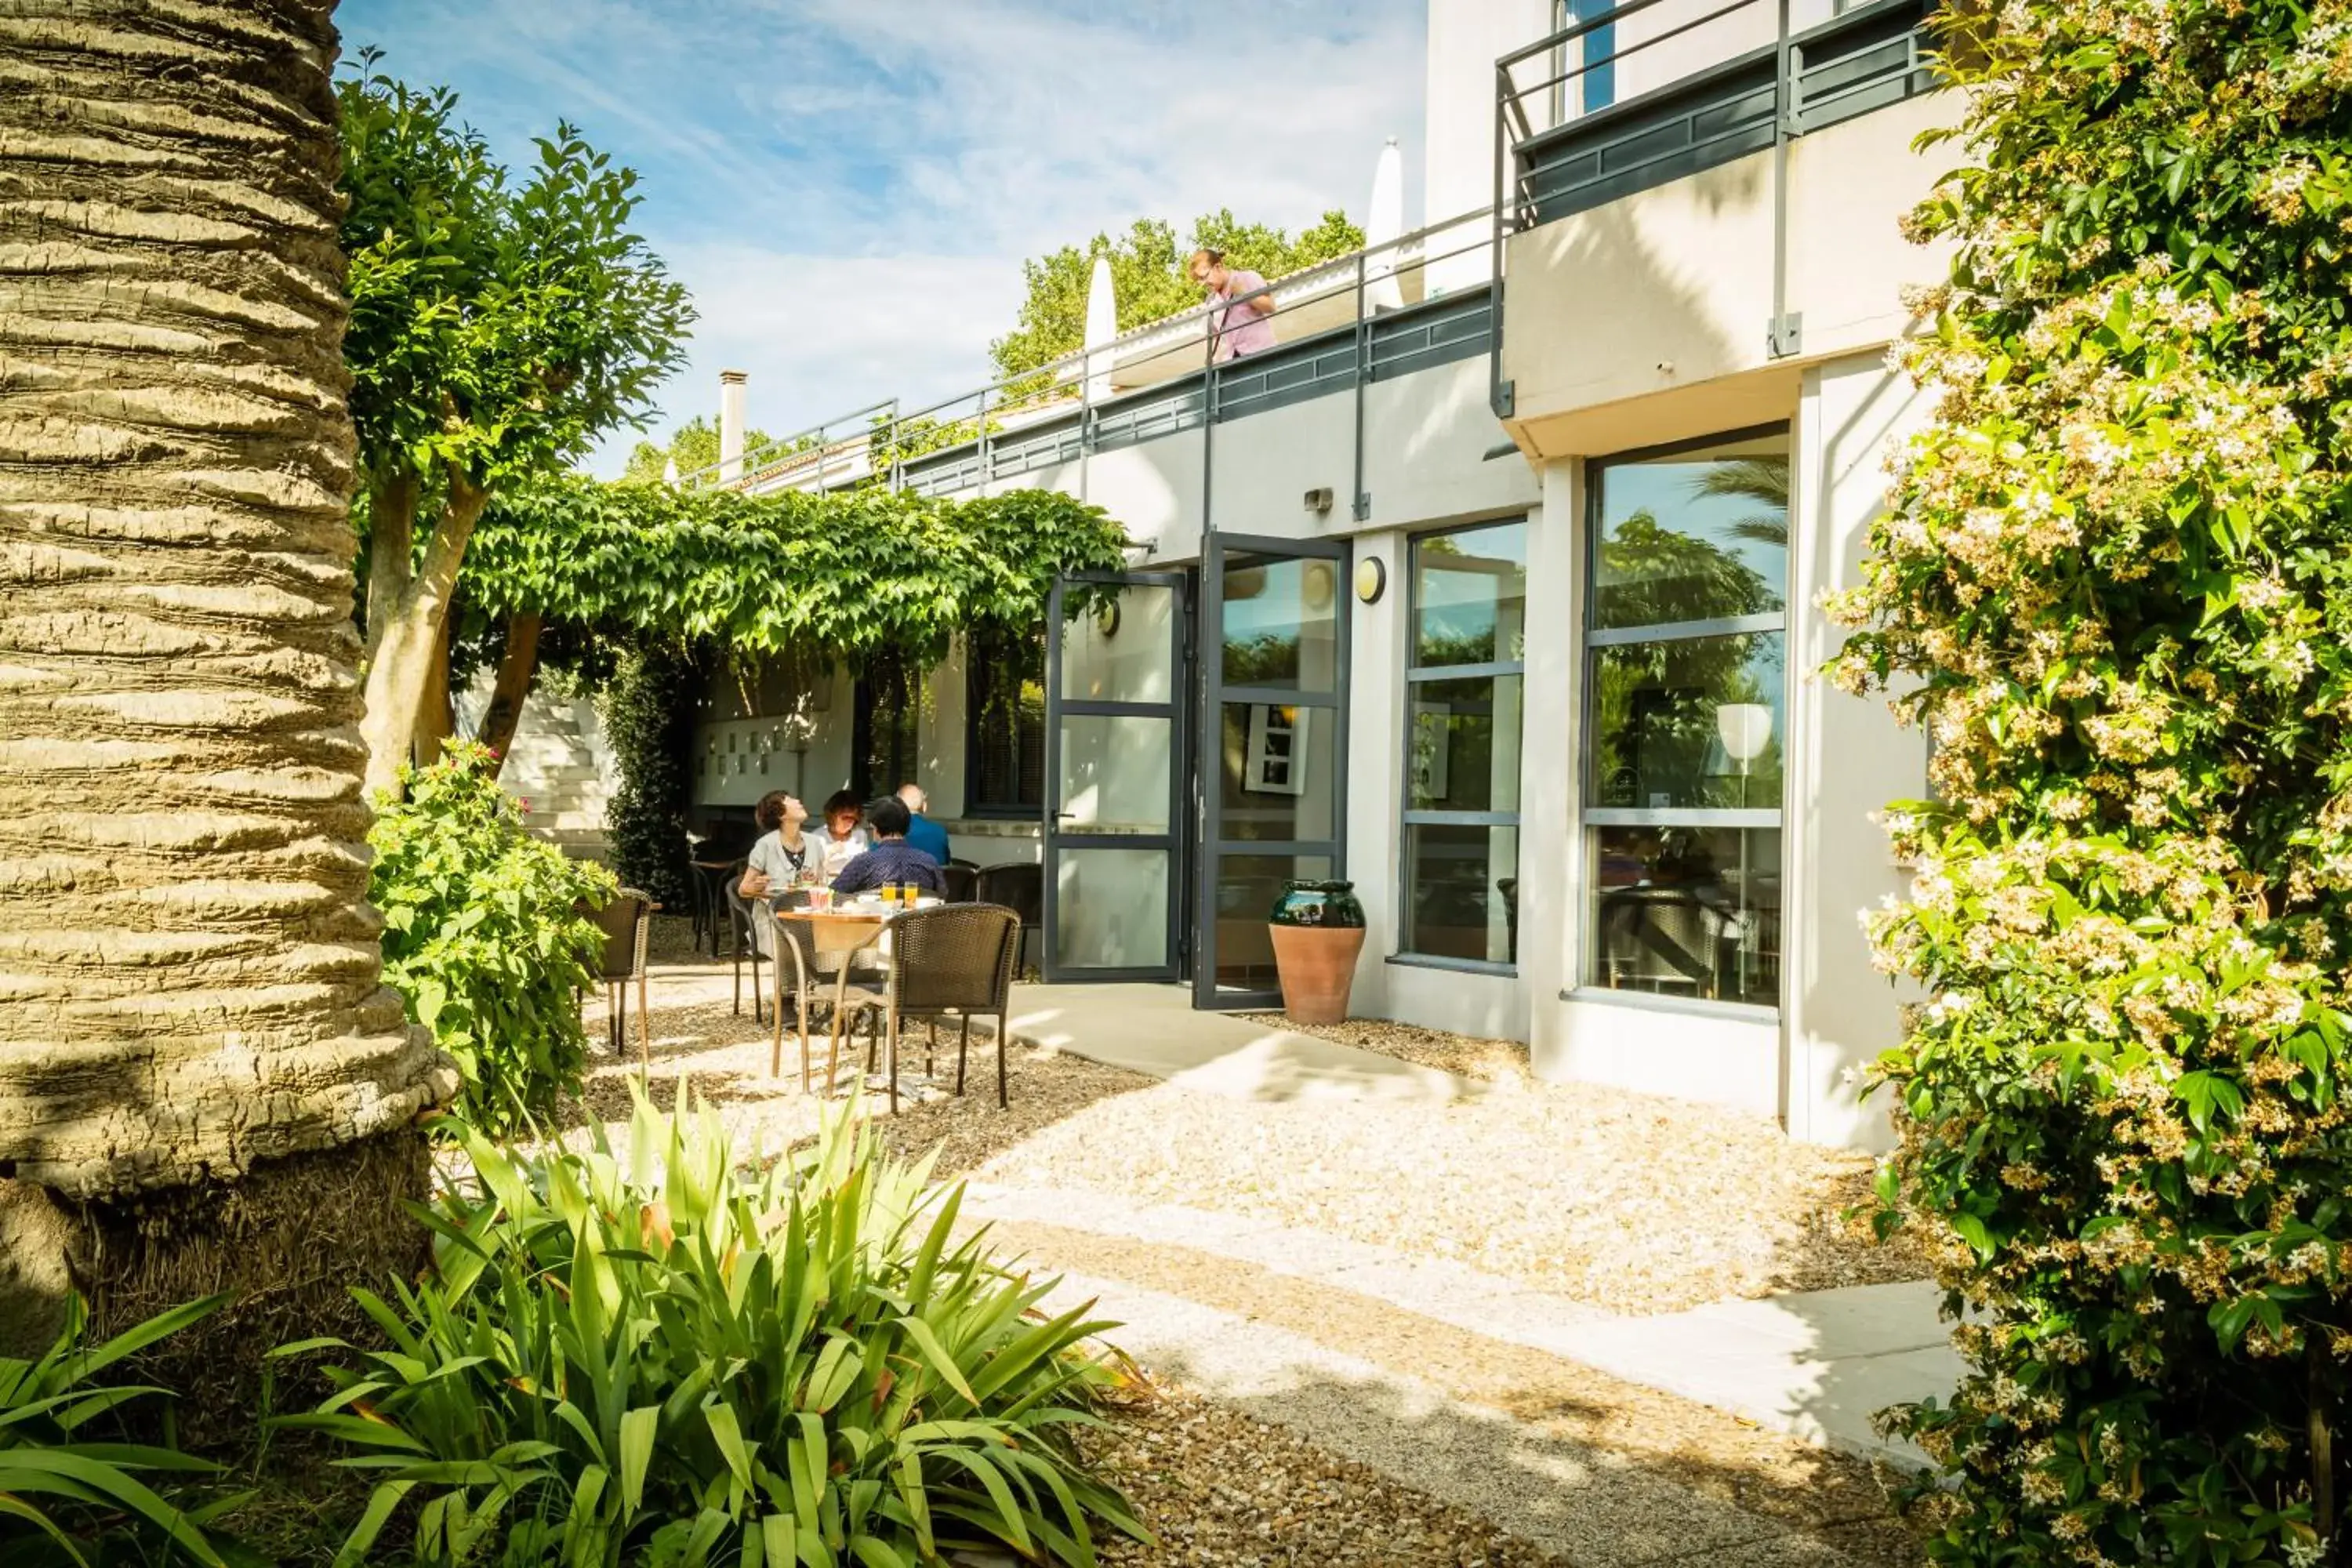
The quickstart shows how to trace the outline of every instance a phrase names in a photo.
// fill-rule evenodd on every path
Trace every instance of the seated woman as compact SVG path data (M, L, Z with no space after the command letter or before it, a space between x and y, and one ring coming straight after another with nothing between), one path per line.
M859 825L863 808L856 794L845 788L828 796L824 808L824 831L816 836L820 857L819 879L830 883L846 865L871 847L872 838L866 828Z
M802 801L785 792L772 790L758 801L754 817L764 832L752 847L738 890L747 899L769 896L815 880L820 869L817 847L801 832L809 814Z
M937 895L945 891L939 864L930 855L908 844L905 837L912 817L905 804L894 796L877 801L868 816L876 839L874 847L847 864L832 883L836 895L861 894L893 883L917 886Z

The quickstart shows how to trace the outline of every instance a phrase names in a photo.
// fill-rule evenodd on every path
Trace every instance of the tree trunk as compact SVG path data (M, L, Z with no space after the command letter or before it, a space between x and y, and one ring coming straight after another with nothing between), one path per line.
M255 1166L408 1128L455 1088L454 1071L380 979L379 921L368 905L351 553L352 428L345 405L330 0L17 0L0 19L0 455L8 477L0 512L0 1175L106 1205L143 1190L222 1182Z
M366 748L365 782L368 793L394 788L400 764L409 759L467 543L488 495L452 474L448 504L434 525L423 562L396 594L383 593L380 616L373 581L362 735Z
M493 752L502 766L534 679L542 617L536 613L520 613L510 616L490 699L475 737Z
M420 699L410 755L418 767L431 766L440 761L455 729L451 700L450 671L453 618L445 616L426 668L424 691Z

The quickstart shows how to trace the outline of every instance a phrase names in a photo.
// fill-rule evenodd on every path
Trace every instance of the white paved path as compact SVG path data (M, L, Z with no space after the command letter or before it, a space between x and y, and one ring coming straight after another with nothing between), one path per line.
M1812 1443L1910 1465L1925 1460L1911 1446L1884 1439L1871 1426L1872 1415L1886 1405L1950 1392L1962 1368L1937 1314L1934 1288L1925 1282L1861 1287L1717 1303L1684 1312L1645 1318L1623 1317L1449 1262L1412 1258L1391 1249L1256 1220L1172 1205L1144 1206L1090 1191L1003 1188L976 1184L968 1188L967 1212L1000 1221L1045 1225L1205 1253L1367 1297L1490 1341L1525 1346L1722 1410Z

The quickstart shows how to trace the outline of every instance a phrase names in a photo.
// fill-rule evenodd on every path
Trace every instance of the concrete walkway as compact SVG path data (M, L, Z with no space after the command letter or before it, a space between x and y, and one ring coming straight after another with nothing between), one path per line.
M1206 1094L1244 1100L1449 1100L1473 1094L1476 1087L1453 1074L1282 1027L1252 1023L1226 1014L1194 1010L1187 987L1150 984L1021 984L1014 986L1010 1028L1014 1039L1161 1079Z
M968 1188L967 1212L996 1221L1013 1240L1035 1226L1198 1254L1363 1298L1505 1347L1515 1346L1574 1363L1723 1411L1766 1428L1864 1458L1920 1466L1926 1456L1875 1433L1871 1417L1886 1405L1949 1394L1963 1370L1927 1282L1859 1287L1717 1303L1678 1313L1636 1319L1526 1288L1456 1263L1412 1258L1391 1249L1262 1221L1172 1205L1138 1205L1099 1192L1010 1188L974 1184ZM1095 1269L1100 1263L1066 1243L1055 1252L1056 1266Z

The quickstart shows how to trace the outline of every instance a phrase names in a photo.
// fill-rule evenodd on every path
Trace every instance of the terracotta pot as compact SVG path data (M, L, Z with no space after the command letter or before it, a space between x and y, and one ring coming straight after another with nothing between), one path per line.
M1302 1024L1332 1024L1345 1019L1355 968L1367 934L1361 927L1287 925L1276 923L1269 926L1286 1014L1292 1022Z

